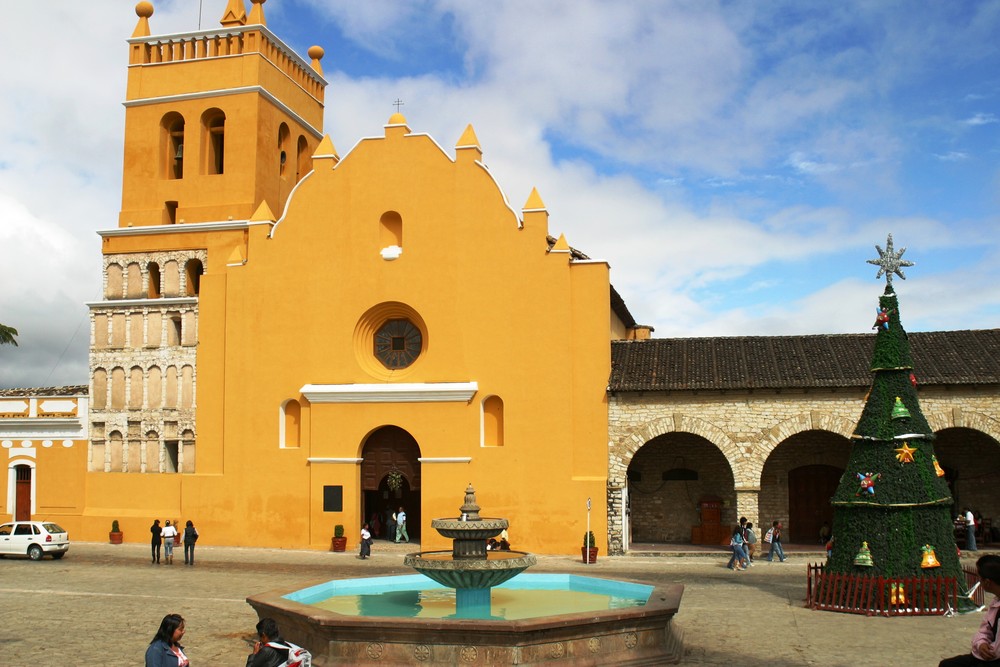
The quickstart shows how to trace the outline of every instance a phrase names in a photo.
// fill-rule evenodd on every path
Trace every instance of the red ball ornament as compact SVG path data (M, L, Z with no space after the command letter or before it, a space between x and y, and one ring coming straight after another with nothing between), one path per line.
M917 387L917 379L914 373L912 371L909 376L910 381L913 387Z

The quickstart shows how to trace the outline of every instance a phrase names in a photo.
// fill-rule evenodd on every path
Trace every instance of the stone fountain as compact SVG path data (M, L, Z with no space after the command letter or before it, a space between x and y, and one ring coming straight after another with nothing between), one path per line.
M499 518L481 518L473 487L470 483L465 492L465 503L461 506L459 517L454 519L433 519L430 525L443 536L453 540L452 551L435 551L410 554L405 557L404 564L446 587L456 589L456 616L467 618L489 618L492 588L510 579L536 563L536 557L525 552L487 550L487 540L495 537L508 527L508 520Z
M507 519L480 518L474 490L470 483L458 518L435 519L430 524L442 535L453 540L453 550L420 552L407 555L403 562L425 576L407 575L334 580L300 589L271 591L246 598L260 618L274 617L286 638L311 650L315 667L334 664L407 665L539 665L567 667L579 665L650 666L677 663L683 653L682 634L672 621L679 608L683 585L660 586L566 574L517 575L536 563L535 556L523 552L486 550L487 541L508 527ZM415 617L416 612L386 613L370 599L383 595L413 600L419 608L428 601L422 597L443 590L441 586L455 589L455 614L431 618ZM491 612L491 592L494 588L509 604L521 594L531 613L513 618ZM562 607L550 606L550 599L596 593L620 602L585 610L576 601ZM575 560L567 562L567 569L578 567ZM531 595L541 593L545 602Z

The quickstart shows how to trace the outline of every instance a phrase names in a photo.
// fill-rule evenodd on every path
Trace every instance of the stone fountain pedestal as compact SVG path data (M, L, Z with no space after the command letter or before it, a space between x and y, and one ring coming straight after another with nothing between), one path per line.
M480 517L474 489L470 483L465 492L465 501L459 510L459 518L432 519L431 526L443 536L453 540L452 552L423 552L406 555L403 563L442 585L456 590L456 618L490 618L491 596L490 589L510 579L536 563L535 555L514 551L487 551L487 541L497 536L510 525L507 519Z

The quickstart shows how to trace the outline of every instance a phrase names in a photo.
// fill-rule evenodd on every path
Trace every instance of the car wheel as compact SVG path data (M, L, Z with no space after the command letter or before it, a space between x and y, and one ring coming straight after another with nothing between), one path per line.
M31 560L37 561L41 559L43 555L42 549L37 545L31 545L28 549L28 555Z
M57 552L52 554L53 558L57 560L62 558L65 554L65 552Z

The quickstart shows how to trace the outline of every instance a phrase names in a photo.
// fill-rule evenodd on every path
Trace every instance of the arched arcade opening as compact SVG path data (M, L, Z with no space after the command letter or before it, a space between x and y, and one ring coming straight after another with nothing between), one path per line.
M820 531L824 521L833 526L833 511L830 501L843 475L850 456L851 441L839 434L820 430L807 430L793 435L784 440L768 455L762 470L758 503L758 533L762 535L776 519L784 524L783 540L787 542L806 543L818 543Z
M627 469L627 483L623 493L625 507L624 548L628 550L630 543L691 543L694 529L702 524L701 501L712 496L721 502L721 512L718 518L723 526L736 522L736 497L732 468L725 456L715 445L703 437L685 432L671 432L653 438L636 451Z

